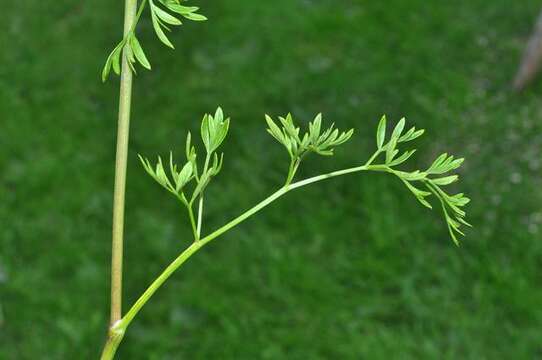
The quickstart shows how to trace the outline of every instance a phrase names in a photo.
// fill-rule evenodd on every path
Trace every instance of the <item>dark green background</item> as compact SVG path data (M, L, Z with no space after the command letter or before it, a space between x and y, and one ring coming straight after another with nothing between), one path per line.
M168 281L133 322L119 352L119 359L419 359L534 359L542 356L542 178L542 86L538 83L521 95L510 92L510 83L541 3L535 0L391 1L280 0L274 1L194 1L211 20L204 23L188 22L170 36L177 49L171 52L155 39L147 14L138 31L154 71L141 70L135 81L127 198L125 281L125 307L131 304L157 274L189 243L190 229L180 206L145 175L135 154L164 155L172 148L181 156L187 130L197 131L202 114L221 105L232 118L223 171L209 189L205 232L214 229L274 191L282 183L288 160L285 151L266 134L263 114L281 115L290 111L304 125L318 112L341 127L356 127L356 137L329 159L308 158L299 175L303 177L365 161L373 149L377 121L384 112L393 122L405 115L411 124L427 130L410 168L424 167L443 150L466 158L459 187L472 198L468 220L475 225L458 249L451 243L439 212L423 209L396 179L382 174L364 174L336 179L296 191L205 248ZM121 37L123 1L49 1L21 0L1 2L0 50L0 359L96 359L103 342L107 324L112 190L119 78L101 84L99 74L108 52Z

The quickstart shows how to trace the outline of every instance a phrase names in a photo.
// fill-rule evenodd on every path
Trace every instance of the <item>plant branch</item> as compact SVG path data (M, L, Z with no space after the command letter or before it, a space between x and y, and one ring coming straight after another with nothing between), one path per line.
M368 166L364 165L336 171L305 179L282 187L274 193L253 207L210 234L198 241L193 243L186 249L160 274L134 304L118 324L118 329L124 332L130 323L140 310L167 279L187 260L203 246L221 235L244 221L290 191L310 184L335 177L352 173L370 170L379 170L374 166Z

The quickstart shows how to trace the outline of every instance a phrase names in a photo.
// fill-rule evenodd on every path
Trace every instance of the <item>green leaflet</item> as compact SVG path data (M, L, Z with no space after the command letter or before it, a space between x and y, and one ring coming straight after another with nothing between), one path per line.
M398 142L406 142L411 141L423 135L424 131L423 129L418 130L417 131L415 127L413 127L407 131L404 135L399 138Z
M396 142L399 142L399 139L402 132L404 128L406 119L402 117L394 129L391 136L392 141L394 138Z
M416 151L416 149L412 150L410 150L405 152L400 156L388 164L390 167L402 164L404 162L410 158Z
M206 21L207 19L206 17L200 14L194 13L187 13L185 14L181 14L186 18L195 21Z
M176 192L180 192L187 183L191 180L193 172L193 166L191 162L187 162L183 167L181 171L178 174L178 176L176 180Z
M278 141L283 144L285 144L285 138L282 131L280 129L268 115L266 113L265 117L268 127L267 131L270 134Z
M170 10L181 15L185 15L187 14L194 13L200 8L196 7L190 7L179 5L174 3L170 4L166 3L166 7Z
M432 182L437 185L448 185L458 180L458 175L453 175L449 176L440 178L433 179Z
M212 154L221 144L225 138L228 132L230 119L228 118L224 120L223 117L222 109L219 107L216 112L214 117L208 114L205 115L202 121L201 126L201 136L207 152L208 154Z
M390 164L393 160L395 156L398 152L399 151L395 148L397 144L398 137L392 137L391 139L386 146L386 164Z
M151 18L153 26L154 29L157 36L162 43L171 48L174 49L174 47L163 31L162 27L168 30L169 30L160 20L158 14L157 16L156 10L153 10L154 6L152 2L152 0L148 0L151 5Z
M417 188L408 181L404 179L401 178L401 180L414 195L421 204L430 209L432 209L432 207L430 203L424 198L428 196L432 194L431 193L426 191L423 191Z
M159 19L164 22L171 25L181 25L182 23L180 20L163 10L159 7L155 5L152 5L152 10Z
M151 66L135 34L131 34L133 35L130 38L130 45L135 57L140 64L144 67L150 70Z
M322 119L322 115L323 114L319 113L312 122L309 123L309 136L310 142L315 143L317 142L320 135Z

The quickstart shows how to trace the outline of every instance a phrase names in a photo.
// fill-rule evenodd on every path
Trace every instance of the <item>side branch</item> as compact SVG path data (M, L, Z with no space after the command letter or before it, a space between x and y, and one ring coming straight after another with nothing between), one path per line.
M201 248L208 243L244 221L290 191L319 181L339 176L362 171L371 170L371 166L364 165L337 171L317 176L293 183L280 189L244 213L239 216L200 240L193 243L180 254L160 275L145 291L126 314L116 327L120 328L124 332L127 327L140 310L168 278L187 260Z

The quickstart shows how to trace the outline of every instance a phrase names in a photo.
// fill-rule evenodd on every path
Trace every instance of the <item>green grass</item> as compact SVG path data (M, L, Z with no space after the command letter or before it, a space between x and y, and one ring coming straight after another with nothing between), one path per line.
M364 161L374 147L373 133L382 112L396 120L405 115L412 125L428 129L419 146L429 150L414 161L424 165L442 150L466 157L461 187L472 199L469 221L475 225L459 249L451 243L439 214L425 210L393 177L377 174L364 174L334 180L296 191L199 253L159 291L131 326L119 352L119 359L393 359L531 359L541 357L542 179L542 99L540 82L521 96L510 93L510 82L539 5L537 1L473 0L460 2L288 0L266 1L200 1L208 23L188 23L172 35L175 53L161 46L145 20L140 38L154 67L152 73L141 70L135 83L126 219L125 307L129 305L190 240L190 229L181 208L144 173L135 154L166 154L171 147L181 154L186 130L197 130L202 114L220 104L233 119L223 173L209 189L214 201L208 205L206 233L266 196L284 181L286 155L265 131L264 113L279 115L290 111L307 122L318 111L341 127L357 127L354 141L338 151L334 161L307 159L301 177ZM0 110L2 125L0 139L0 359L96 359L105 337L108 307L110 224L118 87L117 78L102 86L99 74L107 53L120 37L123 5L103 0L89 2L20 0L3 4L3 29L0 33Z

